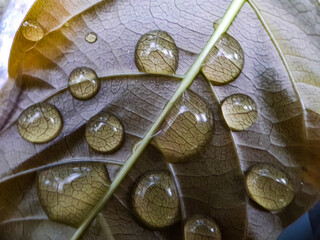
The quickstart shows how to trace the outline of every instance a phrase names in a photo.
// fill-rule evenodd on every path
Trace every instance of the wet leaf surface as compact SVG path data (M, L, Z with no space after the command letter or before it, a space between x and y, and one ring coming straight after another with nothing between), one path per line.
M244 68L235 62L220 62L224 74L237 78L229 84L216 87L209 83L207 74L198 76L182 100L190 103L177 104L175 110L196 105L199 116L209 109L214 123L190 130L191 117L183 117L176 127L167 121L171 130L194 134L192 138L182 134L181 140L199 144L201 150L192 151L187 161L180 163L168 163L168 154L156 144L147 148L121 184L109 202L83 235L82 239L182 239L184 234L184 222L194 216L199 215L212 219L221 230L221 239L275 239L281 230L304 213L318 198L318 191L306 182L318 183L320 124L318 100L319 58L319 19L316 2L301 3L297 1L247 1L227 33L238 42L243 50ZM13 44L9 65L9 77L1 91L0 104L0 239L70 239L75 232L75 228L52 220L45 206L38 196L36 181L37 171L49 173L64 166L96 164L104 167L111 181L153 124L179 85L180 78L176 76L163 76L138 72L185 74L196 58L214 30L212 24L222 17L231 1L139 1L135 2L114 0L102 1L49 1L37 0L23 21L35 21L37 28L29 32L21 25ZM171 227L161 230L150 229L141 223L132 205L132 192L138 179L151 171L169 171L178 190L181 219ZM293 199L281 212L270 213L249 198L246 188L245 176L252 167L260 163L272 165L292 181L290 188ZM53 105L60 113L63 124L61 132L52 141L42 144L34 144L23 139L18 132L19 116L29 107L40 103ZM86 137L86 126L90 120L103 112L107 112L121 121L124 130L123 143L114 151L103 153L89 146ZM94 94L79 100L70 93L69 76L78 67L86 67L95 71L101 83L100 90L95 92L85 81L74 92L81 95L87 91ZM255 103L254 118L250 112L233 108L232 119L242 128L230 126L222 107L224 100L236 94L249 97ZM136 49L144 51L152 43L159 44L172 51L173 58L159 60L160 52L155 52L147 62L150 72L142 60L136 65ZM143 41L142 48L135 48L140 38L154 29L164 31L172 37L150 34L154 39ZM94 41L88 38L88 33L95 33L98 37ZM236 44L230 44L226 50L229 55L233 48ZM196 100L188 100L189 93L196 94ZM163 142L168 145L167 134L163 134ZM91 184L94 179L88 178L85 182ZM164 126L158 131L166 133ZM81 212L84 219L88 213Z

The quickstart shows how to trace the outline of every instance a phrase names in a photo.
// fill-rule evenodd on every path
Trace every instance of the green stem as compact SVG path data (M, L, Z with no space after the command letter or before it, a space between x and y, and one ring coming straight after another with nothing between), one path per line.
M154 135L160 127L166 116L170 111L173 107L176 102L189 87L192 83L195 78L200 71L203 63L213 47L224 33L226 32L241 8L245 2L245 0L233 0L217 28L198 57L193 64L186 74L184 78L181 82L178 88L163 110L156 121L142 140L133 153L126 162L120 171L108 190L100 201L94 208L75 233L72 238L72 240L77 240L87 228L96 216L102 209L111 197L130 170L136 161L142 153L149 143Z

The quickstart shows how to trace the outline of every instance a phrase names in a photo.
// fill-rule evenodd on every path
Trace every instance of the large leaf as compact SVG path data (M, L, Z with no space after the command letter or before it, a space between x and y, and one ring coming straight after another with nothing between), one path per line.
M152 146L148 146L110 199L83 235L82 239L177 239L182 238L184 220L195 214L205 215L215 220L221 229L223 239L275 239L281 230L304 213L318 198L318 192L306 180L317 183L319 166L319 110L318 101L319 57L319 19L316 2L270 1L250 1L244 5L228 31L241 45L244 51L245 65L237 80L225 86L212 86L202 74L197 76L190 89L202 97L214 115L214 127L211 140L204 150L185 163L177 164L167 164L162 154ZM74 163L103 162L113 182L122 167L136 152L149 130L163 113L183 77L139 73L134 61L135 46L141 35L151 30L161 29L171 34L179 49L179 64L176 74L184 75L193 64L214 30L212 25L223 17L231 1L130 1L124 0L88 1L52 1L37 0L24 20L36 19L44 29L45 35L38 43L25 40L19 28L12 47L8 71L1 76L9 75L1 91L0 106L0 207L0 239L70 239L76 228L49 220L41 205L36 192L36 171ZM158 169L170 170L179 189L182 220L169 229L156 231L143 226L136 218L130 202L132 187L141 174ZM286 172L292 180L295 198L282 212L272 213L264 210L247 197L243 175L256 163L270 163ZM61 134L51 142L39 145L30 143L21 138L17 130L17 120L21 112L29 106L42 101L54 104L60 111L64 124ZM89 119L102 111L107 111L118 117L124 125L125 139L123 146L117 151L109 154L98 153L88 147L85 137L85 125ZM247 94L255 101L258 107L258 120L247 130L233 133L225 123L221 111L221 103L226 97L237 93ZM79 101L72 97L67 88L68 76L76 67L87 66L95 70L101 79L101 89L96 97L88 101ZM92 44L85 42L85 35L90 32L97 32L98 40ZM182 97L187 99L190 92L185 92Z

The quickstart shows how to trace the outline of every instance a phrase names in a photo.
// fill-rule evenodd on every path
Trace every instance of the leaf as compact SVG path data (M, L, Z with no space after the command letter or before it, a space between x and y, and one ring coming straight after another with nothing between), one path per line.
M317 87L319 57L316 4L308 3L265 1L250 1L245 4L227 32L238 41L244 50L244 67L238 78L228 85L212 86L203 75L197 75L200 65L212 48L205 45L213 31L213 23L222 17L230 3L229 1L212 2L120 1L48 1L38 0L27 15L24 20L36 20L43 29L44 37L38 42L27 41L19 28L11 52L9 68L9 78L2 90L0 101L0 150L2 158L0 162L0 236L6 239L70 239L77 230L72 227L49 220L38 199L35 180L37 171L88 162L101 162L105 164L115 192L84 234L82 239L178 239L183 237L183 224L191 217L198 214L207 216L216 221L221 230L222 239L275 239L281 230L305 212L318 198L318 192L308 183L301 184L301 180L317 179L318 174L309 173L320 168L314 160L320 154L316 147L319 142L318 128ZM176 164L166 163L165 156L151 145L142 151L151 140L169 111L182 94L182 98L195 94L199 95L212 111L214 125L212 136L204 150L191 157L188 162ZM140 223L131 206L131 191L137 179L142 175L153 170L163 170L172 172L180 197L181 221L166 230L152 230ZM272 164L287 174L293 183L294 199L282 212L270 213L249 199L245 187L245 173L256 163ZM142 35L153 30L163 30L171 35L179 50L179 64L175 76L138 73L134 60L136 43ZM42 145L29 143L21 138L17 130L17 119L21 112L31 105L43 101L53 104L60 111L64 124L61 134L51 142ZM109 153L98 153L88 146L85 137L85 123L102 111L108 111L121 121L125 130L124 143L118 151ZM256 103L258 111L257 121L245 131L231 132L223 119L221 103L225 98L234 94L246 94ZM79 101L72 97L67 88L69 74L76 68L84 66L94 69L101 80L101 89L95 97L88 101ZM228 26L228 21L222 21L213 36L217 38ZM92 44L85 41L86 34L95 32L99 38ZM190 87L192 94L184 91L195 77L194 83ZM300 176L302 166L308 173ZM85 220L96 216L89 213ZM137 162L131 166L138 156Z

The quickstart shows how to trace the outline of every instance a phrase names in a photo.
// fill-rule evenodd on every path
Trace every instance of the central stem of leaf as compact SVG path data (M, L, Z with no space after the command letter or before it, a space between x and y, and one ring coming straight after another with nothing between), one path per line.
M128 159L112 183L109 189L77 230L73 236L71 240L76 240L80 238L83 233L108 201L126 176L130 170L133 165L139 157L150 142L152 138L158 130L167 115L171 110L176 102L189 87L193 81L200 71L203 63L213 47L224 33L228 30L234 19L245 2L247 0L233 0L226 12L219 25L216 29L196 60L190 68L181 82L178 88L161 113L156 121L149 130L148 132L135 149L131 156Z

